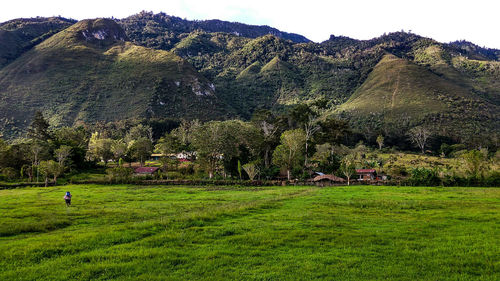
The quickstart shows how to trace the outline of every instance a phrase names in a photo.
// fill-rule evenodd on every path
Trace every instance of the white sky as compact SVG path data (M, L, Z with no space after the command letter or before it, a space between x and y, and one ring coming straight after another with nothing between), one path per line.
M66 0L15 0L13 1L2 1L0 9L0 22L20 17L53 16L60 15L64 17L78 19L105 17L123 18L143 10L156 12L161 12L187 19L216 19L261 25L268 25L284 31L301 34L314 41L319 42L329 39L330 34L347 36L359 39L368 39L379 36L385 32L404 30L445 42L465 39L481 46L500 49L500 0L410 0L347 0L343 1L333 0L329 1L311 0L294 1L252 0L241 1L233 0L165 0L161 1L149 0L120 1L110 0L82 0L78 1Z

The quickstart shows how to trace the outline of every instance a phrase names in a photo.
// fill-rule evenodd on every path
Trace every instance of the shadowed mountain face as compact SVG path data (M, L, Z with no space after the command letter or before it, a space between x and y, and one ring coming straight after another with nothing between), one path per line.
M138 46L126 41L127 37L119 25L111 20L98 19L81 21L46 40L5 67L0 72L0 123L4 131L19 132L28 125L34 112L38 110L44 111L53 125L72 125L79 122L112 121L130 118L164 117L162 116L206 119L223 118L228 114L227 107L215 94L214 86L188 63L178 56L168 51L154 50Z
M365 41L333 36L323 43L314 43L301 36L282 32L272 28L219 21L188 21L166 15L145 12L120 20L99 19L81 21L71 26L65 21L44 33L44 37L31 48L25 49L14 43L0 43L0 58L4 57L4 67L0 69L0 127L6 135L20 135L35 110L43 110L50 118L53 125L74 124L80 122L109 121L130 118L198 118L204 120L240 117L248 120L256 109L264 107L278 112L298 103L326 99L331 110L327 113L347 119L369 139L379 134L404 136L409 128L420 125L431 127L436 134L463 140L489 132L499 133L500 79L499 50L482 48L468 42L441 43L410 33L398 32ZM0 35L10 39L19 36L6 31L0 27Z
M19 19L13 20L0 24L0 68L14 60L22 54L57 32L75 23L75 21L62 18L37 18L35 19Z

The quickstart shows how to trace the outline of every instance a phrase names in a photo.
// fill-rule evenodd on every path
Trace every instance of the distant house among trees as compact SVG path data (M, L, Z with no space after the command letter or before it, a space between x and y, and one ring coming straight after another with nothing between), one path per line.
M344 183L345 181L344 179L333 175L327 174L322 174L324 175L319 175L313 178L312 180L316 185L321 186L327 186L336 183Z
M365 181L376 180L377 178L377 173L375 169L356 169L356 179L360 181Z
M153 175L159 172L159 168L157 167L139 167L134 170L134 173L137 175Z
M166 154L158 153L153 153L151 156L151 160L156 161L160 160L162 158L168 157L172 159L177 159L181 162L183 162L190 161L192 157L195 153L191 152L181 152L177 153Z

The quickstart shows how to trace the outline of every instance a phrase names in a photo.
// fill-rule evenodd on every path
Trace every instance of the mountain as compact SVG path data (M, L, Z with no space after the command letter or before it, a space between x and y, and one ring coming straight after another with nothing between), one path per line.
M18 135L29 123L35 111L42 110L49 118L50 123L55 126L72 125L80 122L113 121L129 118L144 118L162 116L208 119L224 118L227 114L227 106L217 98L212 84L183 59L171 52L150 49L132 44L123 30L115 21L107 19L81 21L47 39L0 70L0 127L2 131L10 131Z
M350 120L355 126L376 132L383 132L387 135L403 135L409 129L418 125L424 125L430 128L436 133L457 139L465 135L469 136L487 131L491 132L500 130L499 106L480 94L474 93L473 89L464 82L454 81L457 77L451 75L457 75L451 67L445 70L450 72L447 77L444 71L438 72L415 63L387 53L374 68L366 80L355 92L348 101L337 108L337 113Z
M43 18L21 19L17 19L5 22L0 24L0 68L12 61L28 50L57 32L75 23L76 21L54 16L53 18Z
M301 35L284 32L268 26L258 26L239 23L216 20L190 21L162 13L155 14L151 12L144 12L119 20L119 22L123 27L133 42L143 44L147 47L165 49L169 49L182 40L183 35L196 31L202 31L209 33L223 32L247 38L257 38L266 35L271 35L298 43L310 42L310 40Z
M443 43L411 33L394 32L369 40L358 40L341 36L333 36L321 43L311 42L303 36L282 32L272 28L219 21L189 21L168 15L143 12L120 20L103 19L82 21L71 26L61 18L53 19L61 23L45 30L29 45L6 43L0 47L0 54L13 53L0 69L0 130L20 135L35 110L43 109L54 125L73 124L81 122L110 121L126 118L198 118L203 120L231 118L249 119L255 110L263 108L281 112L298 103L308 103L319 99L328 101L329 110L324 114L332 114L345 119L370 142L379 134L398 140L405 138L409 128L422 125L431 128L435 136L466 142L478 142L499 133L500 79L500 51L481 47L465 41Z

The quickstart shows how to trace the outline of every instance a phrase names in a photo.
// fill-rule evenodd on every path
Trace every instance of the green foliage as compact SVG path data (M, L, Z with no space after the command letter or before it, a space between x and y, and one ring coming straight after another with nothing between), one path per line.
M249 178L252 182L259 173L260 172L258 166L254 163L248 163L243 165L243 168L247 174Z
M296 129L285 131L281 136L281 140L280 145L278 145L273 153L273 164L277 165L286 171L288 180L292 179L291 178L291 171L297 168L301 169L302 160L304 156L304 150L306 139L305 132L301 129Z
M343 176L347 177L347 184L350 185L350 180L352 176L356 173L355 156L352 154L345 156L342 160L340 164L340 168L339 169Z
M118 182L125 181L131 178L133 171L131 168L120 166L106 169L106 172L110 180L114 182Z
M438 174L438 173L437 169L431 169L422 167L419 167L411 169L410 173L410 177L407 182L411 185L416 186L438 186L441 184L441 180Z
M151 140L146 138L140 138L135 140L134 140L129 144L130 156L134 159L140 161L142 167L143 166L144 166L145 161L149 159L153 151L153 146Z
M10 167L5 167L7 168L2 168L1 171L2 175L8 180L12 180L16 178L17 178L18 173L15 169Z
M488 169L488 162L487 151L471 150L461 155L463 161L465 170L468 176L475 178L479 178L484 176L484 172Z

